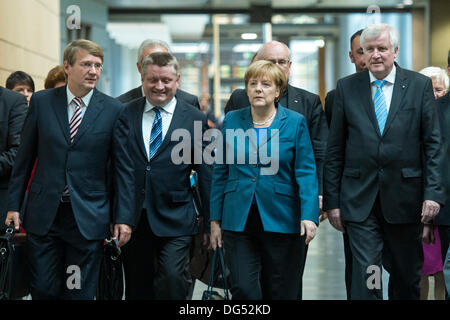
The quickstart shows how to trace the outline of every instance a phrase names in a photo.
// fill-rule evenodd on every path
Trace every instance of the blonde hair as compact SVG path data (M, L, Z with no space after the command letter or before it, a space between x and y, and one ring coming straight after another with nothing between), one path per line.
M246 71L244 76L245 86L247 92L249 80L253 78L258 78L267 77L272 80L280 91L280 96L275 100L278 101L282 97L282 93L285 89L287 84L287 80L285 75L283 71L277 66L273 63L269 61L265 60L259 60L252 63Z
M90 54L97 57L101 58L102 62L104 55L102 49L95 43L89 40L82 39L76 40L69 43L66 47L64 51L63 57L63 61L67 61L70 66L74 65L76 58L76 53L81 49L86 50Z

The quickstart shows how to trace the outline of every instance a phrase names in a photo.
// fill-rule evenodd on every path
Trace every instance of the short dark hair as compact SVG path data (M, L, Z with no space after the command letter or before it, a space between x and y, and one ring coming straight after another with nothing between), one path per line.
M35 85L33 80L30 75L22 71L18 71L14 72L7 78L6 83L6 88L12 90L15 86L20 85L27 85L31 88L34 93L35 89Z
M360 36L361 36L362 33L364 29L361 29L359 30L352 35L350 39L350 50L352 50L352 43L355 37Z

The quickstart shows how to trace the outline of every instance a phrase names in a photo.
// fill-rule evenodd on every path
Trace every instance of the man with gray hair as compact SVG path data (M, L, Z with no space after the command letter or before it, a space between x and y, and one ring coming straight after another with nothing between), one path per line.
M327 212L330 223L338 230L343 232L345 223L353 255L351 299L382 299L381 277L382 255L383 250L389 250L392 259L391 274L395 279L391 299L420 299L420 278L423 261L421 238L423 227L421 223L428 223L438 214L440 207L445 201L445 195L442 188L439 164L441 137L431 80L421 74L400 68L394 61L398 54L399 44L398 31L386 24L375 24L366 28L361 35L361 43L368 69L339 80L337 86L324 169L324 208Z
M190 175L192 170L197 171L200 196L203 202L200 212L205 221L209 221L209 199L211 176L211 166L204 163L194 163L194 157L200 147L202 155L207 142L201 141L198 146L195 140L194 128L200 131L202 137L207 128L206 116L198 109L182 100L175 98L180 78L178 62L169 52L154 52L146 57L142 64L142 83L145 96L134 100L127 104L124 112L130 124L134 128L130 138L129 150L133 157L135 180L136 199L135 214L137 227L129 243L123 249L123 253L127 300L145 299L184 300L189 296L189 284L186 273L189 265L190 251L193 235L198 233L197 215L193 202L193 195L190 191ZM179 164L173 157L180 156L180 144L183 161ZM179 132L183 133L183 140L179 143ZM178 137L174 142L172 136Z
M171 53L169 46L166 42L160 40L146 39L141 44L138 50L138 60L136 64L138 71L141 75L142 79L142 69L141 65L145 58L149 55L154 52L166 52ZM139 86L117 97L117 99L123 103L129 102L135 99L143 97L146 94L144 94L142 86ZM182 90L178 88L176 95L177 99L182 100L200 109L198 97Z

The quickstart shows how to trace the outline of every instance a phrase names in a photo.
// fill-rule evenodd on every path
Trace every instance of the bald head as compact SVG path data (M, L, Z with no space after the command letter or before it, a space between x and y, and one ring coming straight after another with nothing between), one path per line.
M276 41L273 41L265 43L258 52L257 56L257 60L267 60L272 62L276 64L285 74L287 79L289 79L290 69L291 65L290 56L290 51L288 47L283 43Z

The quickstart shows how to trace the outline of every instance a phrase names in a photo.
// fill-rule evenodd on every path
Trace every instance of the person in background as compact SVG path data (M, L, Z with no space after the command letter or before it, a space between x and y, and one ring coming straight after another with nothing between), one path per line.
M223 134L222 157L217 154L213 172L213 178L211 188L211 246L215 251L217 246L222 247L222 229L225 259L230 271L232 298L238 300L284 299L291 300L298 299L303 258L302 246L307 245L315 237L319 214L318 185L314 154L305 117L298 113L283 107L278 102L287 84L285 73L275 64L269 61L259 60L250 65L244 76L246 92L251 106L228 113L225 117L222 130ZM250 132L249 138L235 144L236 136L227 134L230 130L235 132ZM271 157L270 167L265 158L270 153ZM247 159L242 165L241 159Z
M6 81L6 88L20 93L26 97L28 105L29 105L31 97L35 90L35 85L33 80L31 76L26 73L22 71L16 71L9 76Z
M434 277L434 296L435 300L445 300L445 283L443 271L443 260L446 256L442 257L441 242L439 234L439 222L444 223L443 227L445 228L445 224L450 224L450 219L445 211L445 205L432 223L424 225L423 237L424 265L423 263L421 282L421 300L427 300L429 293L429 278ZM432 82L435 100L442 97L447 93L449 84L449 79L445 70L438 67L426 67L418 72L431 78ZM445 145L446 136L442 133L443 145ZM443 183L445 183L445 179L448 175L442 173ZM441 122L441 132L444 130ZM443 166L444 173L448 171ZM445 146L443 151L445 157Z
M58 65L51 69L48 73L44 83L44 87L45 89L54 88L60 87L66 85L66 76L64 71L64 67L62 65Z

